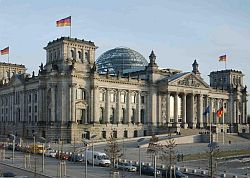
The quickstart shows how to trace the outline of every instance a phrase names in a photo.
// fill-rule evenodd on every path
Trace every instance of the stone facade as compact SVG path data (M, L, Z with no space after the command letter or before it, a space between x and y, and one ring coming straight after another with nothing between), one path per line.
M0 134L8 134L13 133L20 137L31 138L34 133L49 140L62 139L69 142L75 139L79 141L84 137L91 138L92 135L97 135L98 140L107 138L112 134L118 138L135 137L166 132L170 129L175 130L182 128L206 128L211 124L220 129L224 118L226 132L249 132L247 117L247 91L243 83L243 75L241 71L229 70L224 70L210 73L210 86L201 78L197 62L194 60L192 72L183 72L171 69L159 69L154 52L149 55L150 61L145 70L120 75L98 74L95 62L95 51L97 47L90 41L63 37L51 42L44 48L47 52L45 65L41 64L39 74L30 76L23 72L10 78L8 82L2 85L0 89ZM220 107L224 108L223 118L219 119L215 114ZM209 105L211 112L204 117L203 113Z

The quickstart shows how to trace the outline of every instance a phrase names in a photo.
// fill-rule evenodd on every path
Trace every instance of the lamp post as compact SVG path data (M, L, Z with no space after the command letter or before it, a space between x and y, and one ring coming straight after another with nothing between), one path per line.
M43 154L42 152L42 172L44 172L44 168L45 162L44 164L45 159L44 161L45 155L44 157L45 151L45 147L46 139L43 137L41 137L39 138L43 141L42 146L43 147L42 150Z
M12 134L9 135L12 137L13 137L12 148L12 164L14 164L14 156L15 148L15 144L16 136Z
M93 135L91 136L92 146L92 167L94 167L94 137L95 139L97 135Z
M140 143L145 140L145 138L141 138L137 140L137 142L139 150L139 174L141 177L141 152L140 147L141 147Z
M86 138L86 136L87 132L85 131L83 132L84 138L82 141L85 145L85 157L84 155L85 159L85 178L87 178L87 156L88 142L89 142Z
M34 165L35 163L34 167L35 165L34 176L36 178L36 171L37 173L36 166L36 154L35 156L36 152L36 134L38 133L34 132L33 135L33 147L34 161Z

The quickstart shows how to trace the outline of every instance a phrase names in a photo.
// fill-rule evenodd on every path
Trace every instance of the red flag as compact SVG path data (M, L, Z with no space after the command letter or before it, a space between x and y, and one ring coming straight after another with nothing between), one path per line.
M0 51L1 55L4 55L9 54L9 47L8 47L4 48L4 49Z
M227 56L225 55L223 55L219 57L219 62L222 62L227 61Z
M56 26L58 27L67 26L71 26L71 16L68 17L57 21L56 22Z
M223 116L223 115L224 110L222 106L217 112L217 117L220 118Z

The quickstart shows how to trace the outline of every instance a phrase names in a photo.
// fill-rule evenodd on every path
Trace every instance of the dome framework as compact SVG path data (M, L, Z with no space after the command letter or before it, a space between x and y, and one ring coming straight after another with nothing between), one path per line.
M99 73L105 73L110 72L108 73L113 74L124 73L125 70L137 70L148 65L148 63L147 61L141 54L134 50L129 48L119 47L107 51L100 56L97 60L96 62L98 66L98 69Z

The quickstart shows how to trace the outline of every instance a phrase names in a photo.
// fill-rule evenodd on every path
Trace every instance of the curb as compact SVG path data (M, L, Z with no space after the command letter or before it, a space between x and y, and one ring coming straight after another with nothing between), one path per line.
M36 172L29 170L16 166L12 165L11 165L7 163L0 162L0 164L11 167L22 170L27 172L34 173ZM36 174L39 175L49 178L54 178L52 177L42 173L37 172Z

